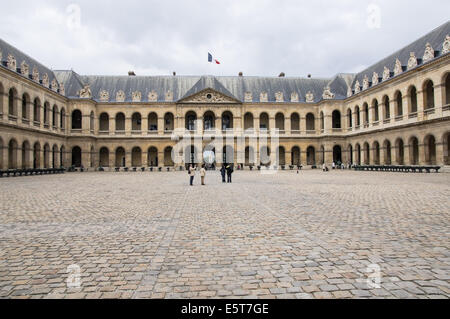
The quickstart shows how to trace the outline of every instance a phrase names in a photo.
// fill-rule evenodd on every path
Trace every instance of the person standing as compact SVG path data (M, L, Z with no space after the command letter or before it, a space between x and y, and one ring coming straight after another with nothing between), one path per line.
M222 178L222 182L225 183L226 183L226 175L227 171L224 164L223 166L222 164L222 167L220 171Z
M195 176L195 169L194 165L191 165L189 169L190 182L190 186L193 186L193 184Z
M233 168L232 164L231 166L230 164L227 168L227 177L228 177L227 181L228 183L232 183L232 175L234 171Z
M205 164L203 164L201 169L200 171L201 181L201 185L204 186L205 184L205 179L206 173Z

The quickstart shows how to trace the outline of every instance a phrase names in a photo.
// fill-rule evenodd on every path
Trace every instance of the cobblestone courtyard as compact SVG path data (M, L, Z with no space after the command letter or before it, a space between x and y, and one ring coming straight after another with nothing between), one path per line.
M281 172L275 175L262 175L256 172L236 172L233 185L222 185L218 172L209 173L206 186L188 187L187 173L89 173L0 179L0 298L309 298L448 298L450 294L450 198L450 174L401 174L389 173L305 171L298 175L293 172ZM72 264L81 268L81 288L67 288L68 268ZM368 266L374 264L381 268L381 287L377 290L368 284Z

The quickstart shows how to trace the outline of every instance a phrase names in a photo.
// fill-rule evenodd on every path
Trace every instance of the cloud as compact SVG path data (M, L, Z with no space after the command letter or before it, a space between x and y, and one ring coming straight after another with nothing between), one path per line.
M422 1L392 1L384 0L362 1L343 0L338 2L322 0L314 1L275 0L181 1L109 1L105 0L87 1L43 0L38 3L20 0L3 4L4 15L0 29L1 37L53 69L73 69L81 74L125 75L130 69L141 75L166 75L175 71L179 74L195 74L236 75L241 70L247 75L277 76L282 70L289 76L304 76L310 73L317 77L330 77L339 72L357 72L366 65L372 64L447 21L450 4L447 0L434 0L432 6ZM370 13L366 10L371 3L380 9L380 28L369 28L367 23ZM222 66L214 66L205 62L209 51L221 60ZM74 9L79 8L79 20Z

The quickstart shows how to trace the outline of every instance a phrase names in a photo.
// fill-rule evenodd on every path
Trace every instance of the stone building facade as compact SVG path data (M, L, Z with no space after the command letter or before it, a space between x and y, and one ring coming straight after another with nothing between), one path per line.
M225 162L249 165L271 164L311 166L334 162L365 164L421 165L426 164L450 165L450 21L408 46L357 74L339 74L329 79L279 77L147 76L82 76L72 71L53 71L0 39L0 169L43 167L80 166L95 169L102 167L172 167L201 159L209 141L204 141L181 149L174 133L186 129L193 138L197 136L228 136L228 141L213 148L217 164ZM271 149L275 129L278 137L276 149ZM256 136L256 142L252 140L247 136Z

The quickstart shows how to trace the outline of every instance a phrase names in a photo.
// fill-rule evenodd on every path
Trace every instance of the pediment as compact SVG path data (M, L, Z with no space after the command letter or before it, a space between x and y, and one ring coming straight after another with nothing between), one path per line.
M216 91L212 89L207 89L190 96L188 96L180 100L178 103L191 103L214 104L219 104L224 103L228 104L233 103L233 104L242 103L236 99Z

